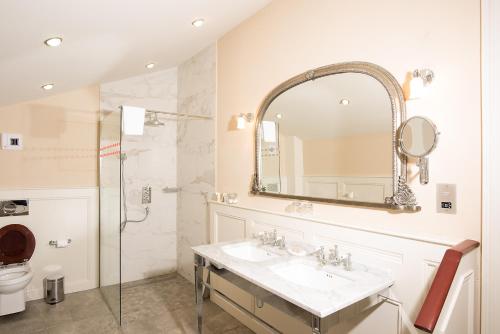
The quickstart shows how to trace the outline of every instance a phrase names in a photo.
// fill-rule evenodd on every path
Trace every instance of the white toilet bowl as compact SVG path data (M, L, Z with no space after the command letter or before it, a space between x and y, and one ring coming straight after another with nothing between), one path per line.
M36 243L33 233L25 225L15 224L11 224L0 228L0 316L8 314L20 312L25 310L26 300L26 288L33 278L33 273L28 263L34 252Z
M33 277L33 273L29 265L25 264L26 265L21 265L7 266L3 268L0 268L0 316L8 314L20 312L25 310L26 298L26 293L25 289L31 281Z

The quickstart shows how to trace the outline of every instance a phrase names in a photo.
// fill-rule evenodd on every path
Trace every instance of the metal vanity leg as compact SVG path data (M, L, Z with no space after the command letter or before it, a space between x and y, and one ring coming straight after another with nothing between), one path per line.
M197 323L198 333L201 334L202 332L202 321L203 313L202 315L203 305L203 295L204 291L203 276L203 271L205 264L205 259L195 253L194 258L194 263L195 285L195 296L197 319Z
M323 334L327 332L323 331L321 318L318 317L313 315L312 318L311 326L312 328L312 334Z

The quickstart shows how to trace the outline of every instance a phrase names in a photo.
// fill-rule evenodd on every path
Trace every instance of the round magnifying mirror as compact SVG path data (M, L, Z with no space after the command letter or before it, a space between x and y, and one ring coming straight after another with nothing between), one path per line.
M400 143L401 149L406 155L418 158L425 157L433 151L437 144L438 134L436 126L428 118L417 116L409 119L402 124L400 132Z
M428 184L428 160L426 156L430 154L435 148L437 144L439 134L434 123L425 117L416 116L409 119L402 124L399 133L400 150L406 155L411 157L418 158L418 165L420 169L420 180L421 184Z

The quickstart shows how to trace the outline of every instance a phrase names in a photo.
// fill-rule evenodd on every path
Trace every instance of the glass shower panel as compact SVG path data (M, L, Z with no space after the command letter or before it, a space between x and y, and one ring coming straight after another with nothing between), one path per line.
M121 318L121 236L120 232L121 212L121 177L121 164L120 160L121 156L121 112L109 112L101 111L100 134L100 242L100 290L110 309L119 323Z

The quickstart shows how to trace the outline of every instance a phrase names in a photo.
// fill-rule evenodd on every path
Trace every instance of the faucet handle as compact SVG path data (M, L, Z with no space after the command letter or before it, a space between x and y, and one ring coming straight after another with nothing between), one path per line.
M346 257L343 260L344 266L346 271L351 271L352 269L352 255L351 253L347 253Z
M338 249L338 245L335 245L334 248L329 250L329 260L333 261L333 260L337 259L339 254Z
M319 260L320 258L320 260L325 258L325 254L324 250L325 248L324 246L320 246L320 249L316 251L316 255Z
M279 245L280 249L285 249L286 247L286 242L285 235L282 235L282 236L278 238L279 242Z
M328 261L327 262L327 257L325 253L325 247L323 246L321 246L319 250L316 252L318 252L317 256L318 260L319 261L321 265L326 265Z

